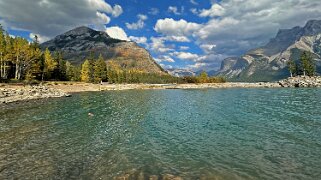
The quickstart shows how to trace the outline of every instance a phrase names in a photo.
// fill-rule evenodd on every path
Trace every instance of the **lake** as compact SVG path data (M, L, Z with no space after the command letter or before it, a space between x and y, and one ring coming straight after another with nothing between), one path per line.
M0 179L111 179L129 174L137 178L138 174L147 178L152 175L162 176L167 173L187 179L289 179L293 180L300 179L310 180L321 179L321 89L276 89L219 89L197 90L139 90L79 93L67 98L33 101L15 105L3 106L0 112ZM93 116L87 114L92 112Z

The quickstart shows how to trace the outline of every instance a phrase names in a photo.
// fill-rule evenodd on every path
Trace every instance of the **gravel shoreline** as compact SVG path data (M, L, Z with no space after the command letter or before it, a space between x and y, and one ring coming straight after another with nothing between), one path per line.
M69 97L71 93L87 92L106 91L136 90L163 89L198 89L221 88L277 88L282 87L277 83L220 83L198 84L106 84L96 84L86 83L72 82L74 83L58 82L53 83L55 84L49 83L45 86L40 85L36 86L27 86L7 84L0 84L0 104L6 104L14 102L26 101L31 100L52 98L63 97Z
M15 102L31 100L42 99L51 98L66 97L70 96L69 94L61 90L53 88L49 88L45 86L19 86L5 85L1 87L0 88L0 104L5 104Z
M69 97L71 93L88 92L104 91L108 91L135 90L163 89L198 89L241 88L271 88L294 87L321 87L321 77L318 76L314 77L301 76L299 77L295 77L282 80L278 82L259 82L255 83L239 82L216 83L194 84L107 84L109 83L98 84L75 82L47 82L46 85L28 86L9 84L0 84L0 104L5 104L29 100L41 99L63 97Z
M138 90L159 89L199 89L222 88L279 88L282 86L278 83L217 83L195 84L103 84L101 85L95 84L77 83L72 85L68 84L60 84L53 86L53 88L62 90L63 91L68 93L87 92L101 91L126 90Z

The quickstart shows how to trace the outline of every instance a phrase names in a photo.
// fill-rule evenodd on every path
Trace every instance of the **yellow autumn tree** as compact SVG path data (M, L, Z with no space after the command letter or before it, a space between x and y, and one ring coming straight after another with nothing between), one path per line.
M48 49L47 47L44 53L44 62L42 78L43 81L45 77L48 79L52 78L51 77L51 75L53 71L57 66L57 63L52 56L49 50Z
M84 60L86 61L82 64L81 73L81 81L86 82L92 82L92 66L89 60Z

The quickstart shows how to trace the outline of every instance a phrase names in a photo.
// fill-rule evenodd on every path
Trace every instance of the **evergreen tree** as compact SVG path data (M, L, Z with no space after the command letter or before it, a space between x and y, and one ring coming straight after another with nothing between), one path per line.
M107 79L107 67L105 62L101 54L98 59L94 64L94 81L97 82L106 81Z
M61 52L55 52L54 56L55 62L56 60L57 65L54 71L53 76L56 80L67 80L66 73L66 61L63 60L63 57Z
M290 73L290 74L292 78L294 74L297 74L297 69L296 64L293 60L289 60L288 62L288 66Z
M74 67L68 60L66 63L66 79L70 81L73 81L74 79Z
M86 82L92 82L93 78L92 77L92 66L89 60L84 60L86 61L82 64L81 73L81 81Z
M301 69L303 73L304 76L308 75L309 76L314 76L315 74L316 69L314 61L311 53L306 51L304 51L301 55L300 59L300 63Z

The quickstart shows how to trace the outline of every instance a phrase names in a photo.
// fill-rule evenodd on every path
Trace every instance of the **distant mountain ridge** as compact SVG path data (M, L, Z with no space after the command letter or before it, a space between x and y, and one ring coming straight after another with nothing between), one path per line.
M83 26L69 31L63 34L57 36L53 39L40 45L42 49L48 48L51 51L59 51L63 53L64 59L69 61L74 64L80 64L87 58L93 56L97 59L100 54L108 61L112 61L116 64L123 69L133 69L144 72L153 73L165 73L162 67L157 64L151 56L147 50L137 45L136 43L112 38L105 32L93 30L93 29Z
M271 81L285 78L289 76L287 65L288 59L298 60L301 52L308 51L312 53L316 61L317 68L317 72L321 74L321 20L309 20L303 28L298 26L291 29L283 29L279 30L275 38L271 39L266 45L249 51L244 55L240 57L231 57L223 60L221 67L217 74L225 76L228 78L238 81Z

